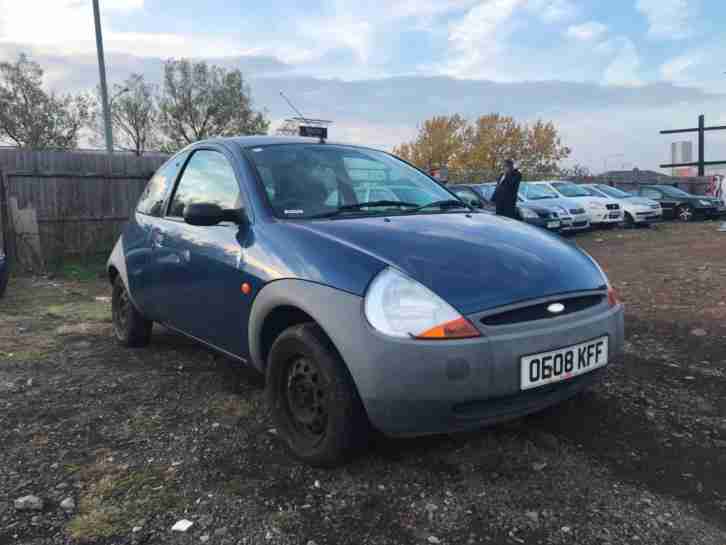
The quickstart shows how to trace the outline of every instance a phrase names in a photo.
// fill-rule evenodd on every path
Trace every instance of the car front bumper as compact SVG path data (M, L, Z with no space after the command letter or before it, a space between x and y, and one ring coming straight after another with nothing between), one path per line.
M546 219L537 217L539 218L525 218L521 220L528 224L547 230L556 232L562 230L562 222L558 219Z
M662 209L639 208L637 209L632 209L632 211L629 211L630 215L635 223L651 223L663 220L663 214Z
M590 211L589 214L590 224L610 224L619 223L623 221L623 214L622 210L606 210L602 211L599 210L595 211Z
M562 231L566 231L568 232L584 230L590 228L590 222L588 214L580 214L578 215L570 216L567 218L561 218L562 222Z
M480 322L482 314L467 317L481 331L481 338L452 341L424 341L386 337L371 328L363 316L360 306L345 312L345 327L333 322L327 330L349 368L372 425L387 435L420 435L469 430L535 412L575 395L603 375L601 369L551 385L523 391L520 386L520 358L526 355L563 348L602 336L609 337L609 362L622 354L624 327L622 306L609 307L606 301L595 307L566 316L493 327L485 326Z

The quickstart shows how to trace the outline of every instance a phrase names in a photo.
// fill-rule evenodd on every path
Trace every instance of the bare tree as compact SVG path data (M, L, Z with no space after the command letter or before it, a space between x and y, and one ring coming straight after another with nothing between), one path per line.
M270 123L261 112L253 111L249 87L245 83L239 70L229 70L202 62L193 63L187 59L171 60L165 62L163 90L159 99L160 117L160 124L170 148L179 148L198 140L214 136L227 136L247 134L266 134Z
M110 100L110 106L113 132L114 148L126 151L130 151L139 156L150 150L158 149L161 145L157 124L159 117L158 108L155 101L156 87L144 81L143 75L133 74L122 83L114 85ZM94 143L101 145L105 138L103 112L100 91L97 91L90 121L90 125L94 133Z
M15 63L6 62L0 63L0 140L10 141L17 146L38 149L52 148L69 149L76 147L79 133L89 117L89 99L84 96L58 95L44 91L42 87L43 70L40 65L30 60L25 54L21 54Z

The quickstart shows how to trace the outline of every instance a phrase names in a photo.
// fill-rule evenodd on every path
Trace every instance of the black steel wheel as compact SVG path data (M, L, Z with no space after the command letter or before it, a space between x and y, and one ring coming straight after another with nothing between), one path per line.
M694 211L690 205L682 205L677 208L676 213L676 217L679 221L686 222L691 222L694 218Z
M312 322L289 327L279 335L270 349L267 367L267 393L274 422L279 434L295 457L313 466L330 467L340 465L367 444L369 435L369 424L350 373L337 351L320 327Z
M150 342L153 323L142 316L135 307L120 276L115 279L113 286L112 301L112 321L114 333L117 340L120 344L129 347L139 347L146 346Z

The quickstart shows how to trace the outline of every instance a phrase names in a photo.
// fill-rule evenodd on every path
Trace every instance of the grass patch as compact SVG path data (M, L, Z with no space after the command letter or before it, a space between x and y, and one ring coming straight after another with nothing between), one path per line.
M293 511L278 511L271 514L269 518L269 523L275 528L281 531L281 532L290 534L295 533L299 522L298 514Z
M80 469L82 485L78 513L69 523L67 527L68 534L74 539L82 541L90 541L128 534L140 520L147 519L157 513L163 514L180 506L182 501L171 473L161 466L150 466L134 469L99 459L96 463Z
M82 322L111 322L111 311L108 302L95 301L82 301L51 305L45 308L45 315L50 318L61 319L65 321Z
M100 276L105 275L108 253L104 253L80 258L66 258L60 263L52 264L51 267L57 276L79 282L89 282L98 279Z
M135 433L153 433L161 429L162 424L158 415L149 416L138 412L130 417L127 422L127 426L130 432Z
M209 415L213 416L233 418L246 418L252 415L255 410L255 404L251 401L247 399L234 397L223 399L215 399L210 402L208 410Z

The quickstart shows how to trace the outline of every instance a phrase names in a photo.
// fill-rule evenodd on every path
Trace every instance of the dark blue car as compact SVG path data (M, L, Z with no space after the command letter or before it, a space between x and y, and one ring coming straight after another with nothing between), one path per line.
M113 321L116 337L127 347L149 344L153 322L161 323L263 372L277 430L297 457L313 465L335 465L366 443L370 426L390 435L415 435L466 430L537 411L572 396L598 379L607 363L623 349L623 310L600 267L584 252L546 232L519 222L474 212L428 175L385 152L294 138L246 137L199 142L174 155L151 179L110 258L107 269L113 285Z
M0 298L4 295L7 286L9 275L9 264L6 256L3 252L2 248L0 248Z

